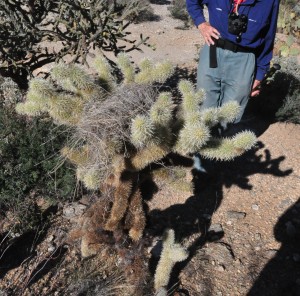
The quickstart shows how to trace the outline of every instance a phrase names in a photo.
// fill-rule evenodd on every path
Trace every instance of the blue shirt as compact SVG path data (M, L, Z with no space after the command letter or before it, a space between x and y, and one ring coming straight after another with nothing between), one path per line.
M257 80L262 80L269 68L272 57L274 42L276 31L279 6L279 0L246 0L238 6L238 13L248 15L248 24L247 31L242 34L242 38L239 45L255 49L257 66L256 77ZM236 35L230 34L228 31L228 14L232 11L233 7L230 0L186 0L187 9L196 26L206 21L203 14L203 4L207 5L209 13L209 23L220 32L222 38L236 43Z

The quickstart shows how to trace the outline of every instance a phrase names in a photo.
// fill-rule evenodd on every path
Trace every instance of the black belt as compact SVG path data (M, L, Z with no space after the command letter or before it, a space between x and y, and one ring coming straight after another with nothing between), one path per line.
M250 52L254 53L255 51L255 49L244 47L230 41L223 39L214 39L215 44L214 45L210 45L210 68L217 68L217 51L216 49L217 47L235 52L245 52L250 53Z

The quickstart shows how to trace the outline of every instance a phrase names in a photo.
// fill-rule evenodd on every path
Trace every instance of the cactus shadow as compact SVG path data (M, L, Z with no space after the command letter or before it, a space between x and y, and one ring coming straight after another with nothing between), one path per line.
M194 194L187 199L184 204L175 204L163 210L155 209L149 212L146 233L151 236L160 237L166 228L170 228L174 229L177 241L182 241L184 240L189 242L189 258L185 261L181 263L177 263L173 271L170 283L170 287L178 282L180 272L190 261L199 249L209 242L220 241L224 235L222 228L211 225L212 216L221 204L224 196L223 189L237 186L244 190L251 190L254 186L250 181L250 176L255 174L270 175L283 178L292 173L292 169L284 170L279 169L281 164L285 159L284 155L273 159L270 151L266 149L263 143L259 142L255 148L231 162L206 162L204 165L209 173L208 175L192 169L194 188ZM158 258L151 258L149 267L151 273L154 273L157 264Z
M285 296L296 296L300 295L300 270L299 266L300 256L299 252L300 248L300 223L299 219L300 213L300 197L297 202L287 209L279 219L274 227L274 233L276 240L280 242L281 246L274 256L265 266L260 273L249 292L248 296L260 295ZM257 262L262 258L256 258Z

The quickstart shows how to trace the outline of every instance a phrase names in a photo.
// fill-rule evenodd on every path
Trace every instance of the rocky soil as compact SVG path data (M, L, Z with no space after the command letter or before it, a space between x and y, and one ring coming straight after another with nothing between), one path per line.
M254 150L230 163L210 163L209 178L187 168L186 179L194 183L194 192L159 182L155 193L147 203L149 214L146 234L156 239L148 251L147 258L160 256L155 250L160 241L164 228L173 228L179 241L188 248L190 255L185 262L176 266L170 285L170 296L176 286L175 295L185 295L196 296L200 295L221 296L249 295L254 296L293 296L300 295L300 155L299 151L300 133L300 125L281 123L257 115L250 109L243 123L246 128L255 130L260 139ZM33 236L22 241L18 240L12 252L0 255L4 257L3 266L0 270L0 295L112 295L111 281L121 284L122 280L118 273L118 257L109 249L103 247L96 259L90 261L82 260L77 245L70 244L62 247L62 242L69 238L68 232L73 228L87 208L90 201L84 199L79 202L59 206L54 222L43 237ZM155 14L159 15L159 20L133 25L130 29L133 38L138 37L140 33L150 37L151 48L145 48L143 53L131 52L132 59L138 61L146 55L157 61L168 59L178 66L178 76L195 79L196 61L199 47L203 46L203 41L196 28L178 29L183 23L170 17L168 9L171 3L161 0L162 4L152 4ZM86 277L94 273L100 278L108 293L81 294L74 283L84 275L77 273L80 268ZM24 247L28 249L35 247L35 253L19 251ZM0 225L4 229L8 229L9 220ZM124 290L116 295L128 295ZM65 286L71 286L66 293ZM250 105L256 105L254 100Z

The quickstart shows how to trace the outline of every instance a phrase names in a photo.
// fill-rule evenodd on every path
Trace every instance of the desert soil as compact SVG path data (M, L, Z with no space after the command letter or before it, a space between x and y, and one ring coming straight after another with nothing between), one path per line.
M245 126L257 132L259 142L252 151L232 162L211 164L208 178L187 168L187 181L193 180L195 194L161 183L151 200L147 202L149 214L146 232L157 238L158 245L164 228L174 228L177 237L188 249L190 253L188 260L175 269L171 285L175 284L177 291L174 295L206 296L233 296L237 295L268 296L282 295L287 296L300 295L300 155L299 151L300 133L300 126L292 124L274 122L250 112L245 121ZM152 4L155 13L160 19L133 25L129 28L131 39L138 38L140 33L151 38L149 42L153 47L143 48L143 52L131 52L132 59L137 62L147 55L155 61L169 60L178 66L178 76L195 80L198 51L204 43L196 28L178 29L183 26L182 21L171 18L168 9L171 5L171 1L159 1L163 4ZM12 286L14 282L28 281L36 271L42 270L40 284L34 282L31 289L23 295L67 295L49 291L60 291L59 286L65 284L57 279L76 273L77 264L84 265L77 252L71 249L55 248L59 243L61 237L65 237L72 221L76 221L87 206L76 203L75 211L70 204L63 212L68 219L58 223L39 246L36 253L41 256L36 262L40 264L24 271L28 258L6 273L5 279L0 286L0 295L6 295L1 292L4 287ZM60 258L67 252L73 271L62 269L50 275L43 267L51 257ZM149 253L156 256L155 247ZM37 286L44 287L41 293ZM71 211L67 213L69 207Z
M149 204L152 211L151 219L158 224L165 220L164 226L173 227L190 248L192 255L188 263L183 267L180 276L182 295L251 295L255 296L278 295L300 295L300 153L300 126L283 123L271 123L264 119L251 114L253 128L259 126L259 143L255 150L234 162L218 164L212 170L213 178L206 184L201 184L201 175L199 178L200 188L197 195L181 194L167 186L157 193ZM152 5L156 14L161 18L159 21L143 23L134 26L133 35L141 32L146 36L150 36L149 42L155 44L156 50L146 49L144 53L157 61L168 59L182 68L188 69L185 73L196 71L198 51L204 42L196 28L186 30L178 29L183 23L170 17L168 9L171 3L162 5ZM143 57L143 53L133 53L133 59L138 60ZM251 129L251 123L247 126Z

